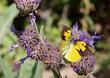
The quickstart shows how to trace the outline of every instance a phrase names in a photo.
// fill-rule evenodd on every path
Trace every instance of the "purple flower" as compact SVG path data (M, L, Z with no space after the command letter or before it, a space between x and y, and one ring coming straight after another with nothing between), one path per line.
M27 15L35 11L38 7L41 1L42 0L14 0L14 1L16 5L18 10L20 10L20 14L23 15Z
M87 32L79 31L78 28L77 22L74 26L73 24L72 34L71 41L74 40L81 40L86 42L92 46L93 48L94 46L93 45L96 40L100 40L102 37L102 35L98 36L96 36L96 32L93 36L89 35Z
M16 26L12 26L11 28L11 32L15 33L14 34L18 32L15 27Z
M21 62L19 61L15 62L14 63L12 69L13 73L14 72L19 70L21 66Z
M71 63L71 66L75 72L79 75L86 75L91 72L92 72L96 63L96 61L94 55L92 55L88 57L82 57L82 59L81 60L77 62Z
M9 52L12 52L14 49L19 47L19 45L17 44L12 44L9 48Z
M93 36L92 37L92 38L94 41L102 39L103 35L98 35L98 37L96 31Z
M19 60L21 63L22 65L28 57L27 55L26 57L24 57Z
M85 32L78 30L78 27L77 22L74 26L73 24L72 35L70 39L70 43L73 43L73 45L75 41L82 41L86 42L87 46L84 47L86 47L86 51L84 51L84 52L80 50L79 52L78 50L79 54L83 57L79 60L81 61L73 62L71 62L71 66L75 72L79 75L86 75L91 72L92 72L96 63L96 61L94 55L95 50L94 45L94 44L96 40L100 40L102 37L102 35L97 35L95 31L95 34L92 36L86 32Z
M78 26L77 22L74 26L73 24L73 30L72 28L73 32L77 32L78 30Z
M57 66L60 64L61 60L61 56L59 50L59 48L51 45L46 39L42 37L43 42L41 41L41 37L40 39L37 31L36 33L36 29L35 26L29 26L23 31L16 31L18 32L14 34L17 36L19 45L25 49L27 54L27 56L20 59L19 61L21 64L24 63L27 58L30 58L34 60L38 60L42 61L46 64L47 64L52 67Z

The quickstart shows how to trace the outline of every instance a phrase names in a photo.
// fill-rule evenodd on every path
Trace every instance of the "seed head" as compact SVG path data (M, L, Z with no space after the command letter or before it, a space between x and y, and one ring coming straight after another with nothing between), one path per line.
M79 75L86 75L91 72L92 72L96 63L95 57L92 55L88 57L83 57L80 61L72 63L71 62L71 66L75 72Z
M46 64L52 67L57 66L59 65L61 61L61 57L58 47L52 46L46 39L42 37L43 42L41 41L39 37L37 31L36 33L36 29L34 26L30 26L28 27L23 31L15 31L17 29L14 29L16 36L17 34L18 40L18 42L20 46L24 48L27 52L27 56L26 58L20 60L23 62L24 62L24 59L26 59L28 57L34 60L38 60L42 61Z
M23 15L26 15L30 13L35 11L38 7L40 2L42 1L40 0L14 0L15 3L18 9L19 11L20 9L20 13Z

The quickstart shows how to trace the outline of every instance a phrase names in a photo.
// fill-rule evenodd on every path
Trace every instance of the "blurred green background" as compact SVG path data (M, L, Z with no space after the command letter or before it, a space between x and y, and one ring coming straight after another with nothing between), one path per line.
M110 78L110 0L42 0L42 1L38 9L38 13L36 13L37 20L36 22L39 27L40 28L43 24L45 31L44 29L45 35L50 42L54 44L59 44L60 40L60 35L63 24L73 27L71 26L77 22L79 26L82 31L86 31L92 35L95 30L98 34L103 34L104 36L104 38L96 43L95 45L96 49L96 57L97 63L96 67L94 71L94 76L97 78ZM26 60L26 62L22 65L20 70L16 72L12 72L12 70L13 64L23 56L25 56L26 53L25 52L22 48L15 49L12 53L9 53L9 46L14 43L16 43L17 39L10 30L10 27L14 25L16 25L21 28L24 26L28 25L28 23L26 19L28 17L23 17L19 16L19 11L17 10L13 0L0 0L0 78L45 78L52 78L52 73L43 66L42 62L37 62L30 59ZM64 67L61 71L63 75L67 74L67 72L72 72L66 77L71 78L77 78L74 72L69 69ZM51 31L51 35L50 33Z

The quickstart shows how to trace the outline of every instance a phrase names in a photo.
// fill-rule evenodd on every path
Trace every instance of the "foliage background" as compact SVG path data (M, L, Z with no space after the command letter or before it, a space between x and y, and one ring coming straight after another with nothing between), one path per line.
M36 22L39 27L43 25L45 30L44 29L45 35L52 43L57 44L60 42L60 35L63 23L69 26L72 26L76 21L79 25L81 30L89 32L90 34L94 34L92 33L97 30L98 34L103 34L104 36L104 38L100 41L97 42L97 44L95 44L96 50L96 54L97 64L95 69L94 74L96 78L110 78L110 33L110 0L42 0L42 1L38 9L38 13L36 14L37 20ZM21 69L17 72L12 72L12 67L14 62L21 58L21 57L25 55L25 51L21 48L19 48L15 50L11 53L9 53L9 46L14 43L16 43L16 38L10 31L10 27L13 25L18 25L21 29L23 25L27 26L27 22L26 17L18 17L19 12L16 8L14 3L13 0L0 0L0 78L42 78L42 73L44 78L49 78L48 75L51 78L51 74L50 70L48 70L43 66L42 62L37 62L30 59L26 60L26 62L22 65ZM71 72L69 77L67 78L77 78L75 73L68 68L63 67L63 69L61 69L61 71L64 76L67 72Z

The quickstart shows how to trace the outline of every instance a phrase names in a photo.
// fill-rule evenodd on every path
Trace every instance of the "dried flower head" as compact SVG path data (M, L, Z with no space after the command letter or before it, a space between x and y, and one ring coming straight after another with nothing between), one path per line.
M80 61L71 63L71 66L75 72L79 75L85 75L85 77L88 73L92 72L96 63L96 61L94 55L89 56L91 57L83 57Z
M15 1L17 8L21 11L19 12L23 15L26 15L30 13L35 11L38 7L40 2L42 1L40 0L14 0L14 3Z
M47 64L52 67L57 66L60 64L61 60L60 52L59 51L57 46L57 49L54 45L53 47L51 44L50 45L46 39L42 38L43 42L41 40L39 37L38 32L37 34L36 30L35 26L29 26L23 31L18 32L20 31L16 31L16 30L14 27L12 31L14 31L18 38L19 45L25 49L26 49L27 53L27 57L24 58L20 60L23 64L24 60L26 60L26 58L31 58L35 60L40 60L44 62L46 64Z

